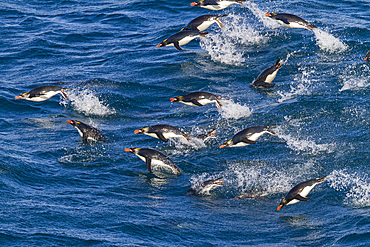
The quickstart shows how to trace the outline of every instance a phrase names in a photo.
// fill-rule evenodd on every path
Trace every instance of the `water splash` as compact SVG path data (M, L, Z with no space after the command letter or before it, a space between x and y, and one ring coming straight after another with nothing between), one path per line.
M370 206L370 187L369 178L367 174L360 174L356 172L350 173L346 170L334 170L327 178L330 187L338 191L346 191L345 198L345 203L360 207L366 207Z
M294 133L291 129L287 131L289 134L285 133L285 132L281 126L278 126L275 131L278 137L286 141L288 147L293 150L297 152L306 152L315 155L321 152L325 152L330 153L334 152L335 148L335 144L318 144L312 139L312 135L311 137L302 137L300 136L300 132L299 130Z
M280 103L290 99L294 98L299 95L307 95L311 94L312 89L312 85L318 80L312 78L311 76L315 73L314 69L301 68L298 70L302 70L302 74L297 74L294 79L294 80L290 86L290 91L288 92L277 91L277 93L281 98L277 100Z
M266 17L265 14L267 12L262 11L254 2L248 1L249 2L245 2L244 5L245 6L251 11L253 15L257 17L263 24L265 27L272 28L277 28L282 26L275 21L270 18Z
M318 28L314 28L313 31L315 35L316 39L316 44L324 51L330 53L344 52L347 48L347 45L346 45L339 39L333 36L333 35Z
M359 65L349 66L347 70L341 77L343 81L343 85L341 89L339 90L340 92L348 90L356 90L369 87L370 85L369 75L370 73L370 67L364 64Z
M222 100L222 107L218 109L223 119L239 119L244 117L248 117L253 113L247 105L242 105L231 100Z
M114 109L110 109L108 104L107 104L94 95L94 92L88 89L78 90L74 90L68 91L68 96L70 97L66 100L65 98L60 104L61 104L65 106L69 103L71 104L73 108L79 112L83 113L87 115L95 115L102 116L111 115L116 113Z
M245 18L236 15L230 14L228 19L224 20L225 26L221 31L213 34L208 34L206 38L201 39L200 46L209 53L213 61L219 62L232 65L240 65L245 61L244 54L244 50L238 49L238 45L252 45L259 44L265 41L265 39L258 31L254 29L246 22Z

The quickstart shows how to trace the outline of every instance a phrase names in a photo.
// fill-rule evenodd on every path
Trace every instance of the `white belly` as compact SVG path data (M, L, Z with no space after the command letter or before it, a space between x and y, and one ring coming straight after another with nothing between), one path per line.
M237 4L236 3L235 1L222 1L217 4L219 5L213 5L201 6L204 8L212 10L220 10L224 9L233 4Z
M233 145L232 147L243 147L249 145L251 144L249 144L244 142L240 142L238 143Z
M250 137L247 138L252 141L256 141L259 137L265 133L269 133L266 131L261 132L252 134Z
M277 20L277 22L286 27L293 28L306 28L305 26L296 22L291 22L288 24L287 24L280 20Z
M292 200L288 203L286 204L289 205L294 204L301 201L298 201L300 200L294 199Z
M179 45L181 46L187 44L191 41L197 37L199 36L188 36L186 37L182 38L184 39L179 40Z
M61 92L59 91L50 91L46 93L37 97L27 98L25 99L30 101L39 102L44 101L54 96L59 93Z
M273 73L267 76L265 82L271 83L275 78L277 74L278 70L275 70Z
M199 31L203 31L207 29L209 27L214 23L216 23L216 20L212 20L214 21L206 21L202 23L202 24L197 27Z

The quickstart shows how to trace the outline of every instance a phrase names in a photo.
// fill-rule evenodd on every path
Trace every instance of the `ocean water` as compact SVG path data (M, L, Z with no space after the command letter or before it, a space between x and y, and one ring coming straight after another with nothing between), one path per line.
M370 246L370 180L369 176L370 64L362 60L370 47L370 2L365 0L326 0L249 1L217 12L190 6L190 1L136 1L95 0L13 1L3 0L0 9L0 79L1 83L0 152L0 246L323 246ZM222 30L215 24L208 29L209 36L192 41L179 51L172 47L155 48L157 44L179 30L195 17L214 13L230 15L222 19L226 26ZM183 170L180 176L156 176L149 174L144 163L137 157L123 150L128 147L153 148L169 156ZM157 124L170 124L196 136L217 127L216 137L205 142L176 140L165 143L144 135L134 134L134 130ZM238 148L218 149L219 145L244 128L258 125L276 126L276 136L263 135L256 144ZM310 200L276 210L280 201L292 187L301 182L326 175L327 179L309 193ZM201 90L227 97L220 110L211 104L198 108L170 102L169 98ZM34 102L13 99L17 95L43 85L55 85L72 88L67 100L58 95L44 102ZM265 17L265 12L282 12L295 14L319 27L313 32L302 29L288 29ZM66 123L66 119L75 119L99 128L108 139L108 143L84 144L76 129ZM250 88L250 84L261 71L275 63L279 59L283 59L283 65L275 80L276 86L267 90ZM188 189L206 180L223 176L224 185L201 197L185 195ZM233 200L237 196L263 190L265 197Z

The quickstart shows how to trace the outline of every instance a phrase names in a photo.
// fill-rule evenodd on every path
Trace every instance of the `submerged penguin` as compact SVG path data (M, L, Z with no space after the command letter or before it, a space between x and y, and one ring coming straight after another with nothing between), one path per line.
M365 58L363 59L366 61L370 62L370 51L368 51Z
M265 15L275 20L282 25L291 28L302 28L307 29L312 31L312 30L317 27L313 25L299 17L295 15L283 13L266 13Z
M222 181L220 180L224 177L219 177L219 178L208 180L195 187L191 187L187 192L186 195L193 195L198 196L209 195L209 192L215 188L223 185L224 181Z
M261 87L270 88L276 85L273 83L272 82L275 78L279 69L281 68L281 64L282 60L279 59L274 65L266 69L262 72L259 75L252 83L253 86L257 87Z
M234 1L228 0L200 0L202 1L193 2L189 5L194 6L196 6L204 8L211 10L215 10L215 11L224 9L233 4L238 4L243 5L243 2L245 2L245 0Z
M311 199L306 197L308 194L316 185L321 183L325 181L326 176L322 177L313 179L299 184L292 188L282 200L276 210L280 210L283 206L294 204L300 201L309 201L307 200Z
M162 168L169 169L176 175L180 174L181 172L180 168L175 165L173 161L166 156L160 152L152 149L146 148L125 148L125 152L130 152L136 155L137 156L146 163L146 166L149 173L153 173L152 169L154 166L158 166Z
M31 101L38 102L44 101L60 93L66 100L69 96L63 91L66 90L72 90L69 88L65 88L58 86L47 85L45 86L41 86L34 89L28 92L23 93L15 97L16 101L18 99L23 99Z
M178 50L182 50L180 46L184 45L188 43L194 39L198 37L204 37L209 33L205 32L201 32L198 30L183 30L179 32L172 35L167 39L166 39L162 42L156 46L158 48L164 46L162 47L169 46L175 46Z
M214 23L217 23L220 28L222 28L224 25L219 18L228 16L228 14L223 14L225 15L203 15L196 18L189 22L185 28L182 30L196 30L203 31L205 30Z
M243 130L237 133L231 140L227 141L222 145L218 148L231 147L239 147L246 146L248 145L257 143L256 141L259 137L265 133L268 133L272 135L277 135L271 130L270 129L275 127L263 126L256 126L254 127L250 127Z
M152 137L157 138L165 142L167 142L172 138L179 138L183 137L189 140L192 138L198 138L204 140L211 137L215 136L214 131L216 130L214 129L206 134L202 134L196 137L190 135L173 126L161 124L162 125L156 125L148 127L141 128L134 131L135 134L139 134L139 133L147 135Z
M210 103L215 103L217 108L220 108L222 105L219 100L226 100L229 98L220 97L222 96L217 96L211 93L205 92L193 92L183 96L178 96L170 99L171 102L180 102L187 105L194 106L203 106Z
M74 126L78 131L81 136L83 141L85 142L92 141L97 142L101 141L103 142L107 142L107 140L102 134L99 130L84 123L74 120L67 120L67 124L68 123Z

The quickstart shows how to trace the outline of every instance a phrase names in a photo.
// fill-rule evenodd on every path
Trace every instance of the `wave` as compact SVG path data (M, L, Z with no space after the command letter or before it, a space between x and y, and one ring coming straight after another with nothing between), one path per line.
M64 99L59 103L66 107L70 103L74 109L79 112L89 116L92 115L105 116L114 114L117 112L113 109L109 108L108 104L98 98L94 93L94 92L89 89L85 89L79 90L80 89L75 89L68 92L69 99Z
M225 119L239 119L244 117L248 117L252 114L252 110L246 105L242 105L231 100L222 100L222 107L218 109L220 114L221 114L221 117Z
M340 76L343 81L343 85L341 89L339 89L340 92L348 90L356 90L366 88L370 86L369 73L370 75L370 68L367 64L362 64L358 66L349 66L347 70L344 74Z

